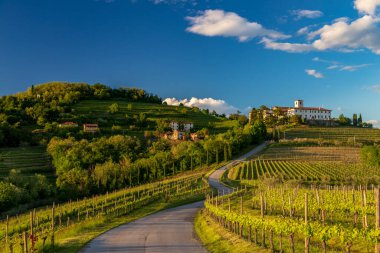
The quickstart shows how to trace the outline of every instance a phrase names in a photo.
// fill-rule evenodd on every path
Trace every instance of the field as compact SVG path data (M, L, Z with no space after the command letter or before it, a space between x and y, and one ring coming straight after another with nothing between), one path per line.
M328 128L310 127L303 127L301 128L294 128L286 130L283 137L285 136L285 139L308 138L309 139L322 139L344 141L350 142L359 141L380 141L380 129L370 129L347 127L332 127Z
M317 147L319 146L309 147L283 146L272 145L267 149L261 153L250 158L254 159L256 158L270 160L285 160L308 161L333 161L358 162L360 157L360 148L350 147Z
M225 131L236 125L236 121L232 121L209 115L195 109L184 107L171 106L159 104L154 104L134 102L129 102L122 100L84 100L73 106L74 111L70 114L63 116L62 120L67 121L76 121L80 123L98 123L103 130L110 130L113 125L118 125L129 134L134 134L141 135L141 132L131 130L127 121L126 114L130 118L137 116L141 113L145 114L148 120L148 125L147 130L155 130L155 122L159 119L163 119L168 121L173 120L185 122L193 122L196 129L209 128L211 133L217 133ZM120 106L118 112L111 114L108 112L109 106L114 103L116 103Z
M274 187L265 187L254 190L243 190L221 197L209 197L205 205L205 215L215 220L219 225L219 229L231 232L247 241L252 243L252 249L257 246L268 249L274 252L371 252L374 248L380 231L375 228L375 219L376 213L375 204L380 202L379 197L375 189L355 188L345 186L341 187L315 188L304 189L287 185L278 185Z
M70 240L82 239L81 244L75 246L77 251L83 244L98 234L92 233L89 238L81 238L84 226L95 226L102 225L120 217L127 217L136 211L154 203L166 203L173 200L180 201L185 201L189 199L198 200L208 193L210 188L207 181L203 177L207 170L199 170L191 173L154 183L142 185L137 187L117 191L103 195L81 200L67 202L56 206L54 205L14 216L0 222L0 226L6 229L0 230L0 249L6 252L25 252L24 247L34 253L33 248L38 252L55 252L54 247L61 252L68 252L66 247L70 247Z
M377 168L364 165L340 162L293 161L263 160L254 160L236 166L229 171L228 176L229 180L240 180L244 183L254 183L252 181L272 178L282 182L289 180L293 180L308 183L319 183L338 184L344 182L348 184L363 184L376 183L380 177L380 170Z
M380 214L375 207L380 204L380 194L376 188L380 179L380 168L368 166L360 162L360 148L353 147L325 146L300 146L290 141L285 144L273 144L250 160L237 164L226 173L226 182L235 185L246 185L241 190L226 196L216 198L211 196L205 204L205 209L202 213L202 220L211 220L215 230L223 236L222 242L226 243L237 236L251 243L251 250L246 245L240 249L238 245L236 252L253 252L258 247L275 252L369 252L373 251L380 231L375 225L375 220L380 218ZM302 138L313 138L304 134ZM340 129L343 136L345 129ZM367 129L359 129L367 133Z
M49 178L53 178L53 169L48 155L45 147L21 147L17 148L0 148L0 179L7 176L11 169L19 169L23 175L32 175L36 173L43 174Z

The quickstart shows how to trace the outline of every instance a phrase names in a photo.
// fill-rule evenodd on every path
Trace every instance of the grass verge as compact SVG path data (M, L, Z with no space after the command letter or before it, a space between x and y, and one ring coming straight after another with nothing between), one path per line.
M220 253L246 253L250 252L265 253L270 252L270 250L261 248L242 239L225 229L214 221L209 216L204 213L202 209L197 215L195 219L195 229L198 236L204 245L211 253L215 252Z

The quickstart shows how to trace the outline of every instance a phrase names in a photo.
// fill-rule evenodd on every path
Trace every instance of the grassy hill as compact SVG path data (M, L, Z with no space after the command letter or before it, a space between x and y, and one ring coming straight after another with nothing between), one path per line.
M72 113L64 115L62 120L73 121L81 123L98 123L104 132L111 131L112 125L119 125L126 134L127 134L140 136L144 130L155 130L156 122L157 120L161 119L169 121L172 120L187 122L193 122L195 129L210 128L212 133L217 133L226 131L236 125L237 122L207 114L197 109L183 107L171 106L160 104L156 104L137 102L131 102L123 100L84 100L74 105ZM149 121L147 127L137 130L131 127L131 123L127 119L126 114L130 118L132 118L139 115L140 113L144 113ZM119 111L113 114L109 113L109 108L114 103L118 103Z
M84 100L72 106L72 112L63 114L59 117L58 122L70 121L74 121L80 124L87 123L98 123L101 129L101 135L109 135L123 133L127 135L136 136L142 139L146 130L154 131L156 128L156 121L160 119L193 122L195 129L209 128L211 134L223 132L237 125L237 121L234 121L214 116L192 108L172 106L154 103L130 102L119 99L113 99L109 100ZM10 169L19 169L25 175L32 175L35 173L45 174L49 179L54 179L54 171L47 153L46 152L46 147L20 147L16 148L0 148L0 179L8 175ZM147 126L140 128L132 128L126 117L132 118L138 115L143 112L147 118ZM113 114L109 113L109 106L115 103L119 104L119 111ZM114 124L122 128L116 132L111 130ZM41 128L34 125L29 125L24 128L31 129ZM82 129L81 124L77 130Z
M19 147L17 148L0 148L0 179L6 177L11 169L19 169L23 175L32 175L36 173L44 174L50 179L54 178L52 166L45 147Z

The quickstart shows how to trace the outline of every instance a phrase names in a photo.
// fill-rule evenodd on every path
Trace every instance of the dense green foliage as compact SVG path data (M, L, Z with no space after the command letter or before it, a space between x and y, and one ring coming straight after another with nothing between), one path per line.
M58 120L62 114L71 112L72 106L82 100L95 99L122 99L133 102L134 101L152 103L161 103L162 101L158 96L150 94L143 90L135 88L123 88L113 89L105 85L99 84L91 85L83 83L52 82L31 87L25 92L14 95L0 97L0 146L17 146L22 142L35 143L37 140L31 136L30 130L28 127L36 125L44 127L48 124Z
M233 155L238 153L243 148L250 144L251 137L249 133L245 134L241 129L234 129L222 134L215 135L198 142L186 141L174 142L163 139L158 140L152 143L147 152L143 152L139 139L126 136L118 135L107 137L96 138L90 141L86 140L77 141L73 138L63 139L53 137L48 146L48 151L57 170L57 185L65 197L76 197L104 191L117 189L127 186L131 186L160 179L202 166L229 160Z
M36 174L33 176L25 176L20 173L20 171L14 169L10 171L8 178L7 176L4 181L0 182L0 212L5 211L20 204L28 203L32 201L36 201L42 199L52 196L53 192L52 186L48 182L44 175Z

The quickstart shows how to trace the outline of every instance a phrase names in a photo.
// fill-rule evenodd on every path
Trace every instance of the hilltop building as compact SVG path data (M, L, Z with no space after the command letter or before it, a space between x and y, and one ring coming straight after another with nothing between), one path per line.
M72 122L64 122L58 125L60 126L58 127L63 128L74 128L78 127L78 123Z
M320 107L305 107L304 105L304 101L302 100L297 100L295 101L294 102L294 107L288 107L276 106L272 107L272 109L264 111L263 114L264 118L270 115L278 114L290 117L294 115L297 115L301 117L301 119L309 121L329 121L333 118L331 118L331 114L332 110L327 109Z
M83 124L83 131L89 133L95 133L99 131L100 130L98 124Z
M288 116L297 115L306 120L331 120L331 110L319 107L304 107L304 105L303 100L296 100L294 103L294 107L288 109L287 114Z
M169 124L169 125L172 130L173 131L177 130L186 131L190 131L194 126L195 125L191 122L185 122L171 121Z

